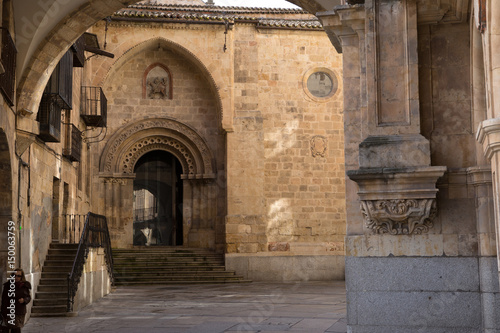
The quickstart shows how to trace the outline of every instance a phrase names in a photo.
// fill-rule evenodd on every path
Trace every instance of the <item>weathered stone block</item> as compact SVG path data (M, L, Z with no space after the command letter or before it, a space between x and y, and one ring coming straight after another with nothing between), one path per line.
M393 135L391 136L370 136L359 144L359 164L360 168L395 168L421 166L430 166L430 148L429 141L420 135Z

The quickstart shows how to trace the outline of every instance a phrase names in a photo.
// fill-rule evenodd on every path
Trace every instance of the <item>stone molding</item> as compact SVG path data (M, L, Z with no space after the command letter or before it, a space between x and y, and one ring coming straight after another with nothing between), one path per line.
M328 101L338 92L339 88L338 78L339 76L334 70L324 67L318 66L320 67L315 66L307 70L304 74L302 80L302 86L304 91L309 98L314 101L319 103L323 103ZM318 97L312 94L309 90L307 83L310 76L317 72L323 72L327 73L330 77L333 83L332 90L327 96L323 97Z
M104 183L112 184L127 185L131 177L124 177L121 175L115 175L117 176L109 175L100 175Z
M100 163L100 174L131 174L138 159L146 153L153 150L162 150L170 152L179 159L186 179L211 179L215 177L214 160L212 152L205 141L193 128L169 118L154 118L150 119L144 119L133 123L123 128L113 135L102 152Z
M493 119L488 119L481 122L478 128L476 136L477 141L482 145L486 157L489 161L494 154L500 151L500 118L491 118Z
M195 163L195 158L187 146L180 141L173 138L161 136L151 136L138 141L131 147L127 151L121 161L120 170L123 173L133 173L133 169L138 159L148 152L156 150L161 150L170 152L179 160L183 168L185 174L194 174L196 166Z
M424 167L390 168L364 168L357 170L351 170L347 172L348 177L359 185L358 193L361 204L361 212L368 228L375 233L386 233L394 235L406 234L408 235L426 233L433 225L433 220L437 212L436 203L436 195L438 191L436 187L436 181L446 172L446 167L434 166Z
M491 186L492 184L492 173L491 166L474 166L476 167L471 167L467 168L466 172L469 177L469 179L468 183L472 184L474 186L487 185Z

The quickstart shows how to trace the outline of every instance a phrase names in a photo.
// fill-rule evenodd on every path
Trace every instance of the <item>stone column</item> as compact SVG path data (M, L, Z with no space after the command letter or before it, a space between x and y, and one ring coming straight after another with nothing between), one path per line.
M111 241L113 247L122 248L132 247L133 243L133 181L134 175L121 175L100 175L104 182L105 199L105 209L104 214L108 221L108 226L110 230Z
M491 166L493 189L493 197L495 198L493 202L495 215L494 219L495 221L496 235L496 239L499 240L499 235L498 231L500 226L499 213L500 206L498 190L500 183L499 170L500 172L500 118L491 118L493 119L488 119L482 122L477 133L477 139L483 146L486 158L491 162ZM497 254L500 245L498 241L496 241ZM496 111L492 111L493 114Z
M426 7L428 15L421 19L441 19L446 12L439 3L409 0L365 0L364 4L336 6L333 11L316 14L322 21L327 32L335 34L341 41L344 71L344 109L346 168L349 179L346 183L347 219L346 254L346 274L348 325L349 332L374 332L419 331L432 332L454 327L475 327L480 324L480 310L464 312L461 304L468 302L479 307L480 299L478 293L460 292L460 290L477 291L473 282L478 280L477 259L472 257L446 256L446 235L441 234L441 224L435 227L439 209L437 182L447 170L447 166L431 166L431 142L421 134L420 111L417 4Z
M344 55L344 85L346 93L344 102L346 165L348 177L359 184L347 181L348 235L363 234L363 222L379 228L378 221L373 225L372 213L365 210L374 208L377 201L406 206L411 205L433 205L437 192L435 184L446 168L430 166L430 142L420 134L420 120L418 87L417 16L417 6L415 1L376 1L370 0L361 5L336 7L335 11L322 13L318 15L322 20L326 30L330 30L340 38ZM407 225L408 221L402 223L385 216L391 220L390 224ZM401 233L408 233L408 226L401 227ZM364 208L360 213L358 200L361 200ZM427 185L425 189L416 184L421 181ZM422 221L434 215L429 213ZM397 204L393 200L403 200ZM355 194L359 190L359 197Z
M182 175L183 183L183 245L187 247L189 244L189 235L191 228L192 224L193 202L193 190L192 181L187 179L186 175Z
M500 177L499 173L500 169L500 70L500 55L496 52L500 47L500 3L497 1L480 1L482 6L486 6L486 12L487 22L478 22L477 15L475 24L480 23L485 24L478 28L485 31L482 34L482 44L484 63L485 91L486 98L488 102L486 115L487 119L481 122L479 125L476 137L483 148L484 153L491 166L493 189L494 223L496 231L496 254L500 246L500 236L499 232L500 228L500 206L499 195ZM479 45L474 45L474 53L478 53ZM475 9L477 10L479 6L476 4Z

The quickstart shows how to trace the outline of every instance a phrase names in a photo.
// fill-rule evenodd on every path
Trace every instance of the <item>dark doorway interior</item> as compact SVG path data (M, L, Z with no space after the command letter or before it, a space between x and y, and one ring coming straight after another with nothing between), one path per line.
M181 178L182 168L178 160L170 153L163 151L153 151L142 156L136 164L134 171L136 175L134 182L134 203L133 244L151 246L173 246L182 245L183 241L182 220L182 185Z

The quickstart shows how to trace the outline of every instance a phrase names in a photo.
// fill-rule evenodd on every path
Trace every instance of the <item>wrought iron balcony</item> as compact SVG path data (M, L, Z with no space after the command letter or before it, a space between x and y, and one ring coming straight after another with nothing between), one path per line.
M63 150L63 156L67 158L73 162L78 162L80 161L82 146L82 137L81 132L75 125L71 124L64 124L67 126L66 137L66 146Z
M16 57L17 51L14 43L9 32L6 28L1 28L1 40L2 46L1 61L4 68L4 73L0 74L0 90L8 103L12 106L14 105L15 81L15 77Z
M107 121L107 100L105 95L101 88L99 87L82 86L81 105L81 109L80 114L84 121L86 125L90 126L99 127L106 127Z
M44 95L51 95L62 109L72 109L72 94L73 72L73 52L69 49L58 63L51 76L44 90Z
M78 39L77 39L73 45L72 44L71 49L73 52L73 66L76 67L84 67L85 57L84 50L85 52L85 39L83 35Z
M60 142L61 113L61 108L59 103L57 103L57 98L53 95L48 94L44 94L42 98L37 116L37 120L39 121L40 125L40 132L39 137L46 142Z

